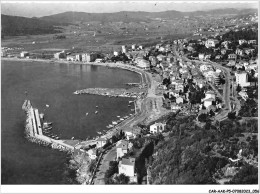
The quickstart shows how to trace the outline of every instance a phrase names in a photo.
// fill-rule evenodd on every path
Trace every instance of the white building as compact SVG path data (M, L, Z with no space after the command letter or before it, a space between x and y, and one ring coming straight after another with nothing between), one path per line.
M247 93L245 91L241 91L237 94L239 95L246 101L248 97Z
M150 62L144 59L138 59L137 62L137 67L139 67L143 69L149 69L150 67Z
M97 138L96 145L97 148L101 148L107 143L107 139L105 138L99 138L98 140Z
M96 153L97 155L97 149L89 149L87 152L90 158L90 159L95 160L97 157Z
M250 82L248 82L248 74L245 72L236 72L235 74L237 86L238 84L242 87L250 86Z
M20 53L20 55L23 59L24 58L30 55L29 54L27 51L26 51L24 51Z
M154 133L152 134L156 133L160 133L164 131L166 126L166 124L160 123L156 123L150 126L150 133Z
M215 100L216 96L214 92L215 91L207 91L205 94L205 99L210 99L211 98Z
M205 42L205 46L206 48L215 47L216 45L217 43L218 45L219 41L215 39L209 39Z
M128 141L124 140L119 140L121 141L118 141L116 145L117 151L117 159L120 157L124 156L128 151Z
M127 49L126 45L123 45L122 48L122 53L127 53Z
M212 106L212 102L215 100L212 98L207 98L209 99L205 99L204 101L204 105L207 109L211 104Z
M119 174L124 174L130 178L130 182L137 182L137 177L135 171L135 158L127 158L129 159L123 158L122 161L120 161L118 166Z
M241 45L245 43L247 43L247 41L243 39L239 40L239 45Z
M199 59L199 60L203 60L205 56L204 54L200 54L198 55Z
M135 50L136 49L136 45L134 43L132 46L132 50Z

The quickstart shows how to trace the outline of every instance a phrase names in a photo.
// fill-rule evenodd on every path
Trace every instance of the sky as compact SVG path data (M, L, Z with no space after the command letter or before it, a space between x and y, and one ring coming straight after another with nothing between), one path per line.
M232 8L240 9L247 8L258 8L258 2L256 1L195 1L157 1L20 1L9 0L1 2L1 14L29 17L38 17L60 13L68 11L86 12L93 13L103 13L125 11L141 11L154 12L171 10L175 10L185 12L192 11L196 11L200 10L203 11L215 9Z

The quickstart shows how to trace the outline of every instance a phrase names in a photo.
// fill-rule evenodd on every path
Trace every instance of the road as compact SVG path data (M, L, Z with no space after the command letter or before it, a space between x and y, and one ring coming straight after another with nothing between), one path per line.
M198 64L208 64L210 63L213 67L221 69L224 72L225 76L225 83L223 87L223 94L221 95L218 90L214 87L211 87L219 94L220 94L223 100L224 105L225 105L221 112L217 115L215 117L216 120L221 121L227 118L228 114L228 113L232 111L232 109L230 101L230 94L231 94L230 90L231 82L230 84L232 78L230 73L231 71L230 69L226 68L219 64L211 61L204 62L204 61L195 60L191 60L184 56L180 56L174 47L174 49L175 55L185 61L193 61L197 63ZM239 100L235 97L236 109L237 114L240 109L240 104ZM232 88L233 90L233 85Z
M111 161L115 161L116 159L116 147L114 147L106 153L101 160L100 165L98 168L98 172L96 174L96 178L94 178L94 184L97 185L104 185L105 183L105 173L109 168L109 162Z

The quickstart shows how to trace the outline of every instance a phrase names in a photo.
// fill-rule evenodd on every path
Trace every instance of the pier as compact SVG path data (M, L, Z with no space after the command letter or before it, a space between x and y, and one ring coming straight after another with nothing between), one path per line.
M77 145L81 144L79 140L60 140L54 139L43 134L43 118L40 118L39 110L35 108L33 108L30 101L26 99L22 107L22 108L26 113L27 115L25 128L26 132L27 139L33 142L49 146L54 149L60 149L58 150L63 151L74 152L76 148L77 149L83 152L85 152Z

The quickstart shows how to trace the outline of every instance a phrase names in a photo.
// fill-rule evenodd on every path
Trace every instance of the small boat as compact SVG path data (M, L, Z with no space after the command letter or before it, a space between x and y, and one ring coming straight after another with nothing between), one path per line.
M49 106L47 103L46 105L47 109Z
M59 137L55 137L56 141L57 140L61 139Z
M125 120L123 119L125 118L120 118L121 121Z
M50 130L53 128L51 127L47 127L42 129L45 131Z
M87 117L89 113L86 113L86 115Z
M100 135L103 133L101 132L96 132Z
M98 108L98 106L95 107Z
M115 121L113 121L112 124L115 125L118 123Z
M129 115L132 116L131 112Z
M99 111L95 111L95 114L99 113L97 112Z
M75 138L73 137L70 139L73 140Z
M131 105L128 105L129 108Z
M52 122L45 122L42 124L47 125L52 125Z
M39 115L42 120L44 118L44 114L42 113L39 114Z
M128 117L129 116L125 116L124 119L127 119Z
M119 118L120 118L120 116L116 116Z

